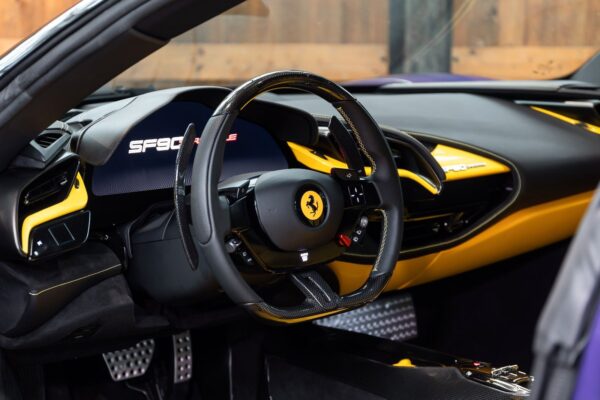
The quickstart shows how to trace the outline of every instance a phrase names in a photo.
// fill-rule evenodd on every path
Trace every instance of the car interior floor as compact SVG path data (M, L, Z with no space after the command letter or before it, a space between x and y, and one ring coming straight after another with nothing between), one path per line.
M244 315L217 326L201 329L192 329L193 363L193 379L183 384L172 384L174 371L170 335L155 337L156 350L145 376L120 382L113 382L101 355L96 355L60 361L49 361L41 367L9 353L8 357L25 392L22 398L59 399L101 399L224 398L247 399L259 398L288 399L313 398L378 399L385 398L439 398L443 394L452 398L509 398L506 394L466 380L456 368L436 367L446 354L492 363L497 366L517 364L525 371L531 370L531 347L536 321L567 249L568 241L557 244L480 269L437 282L426 284L404 291L412 296L418 323L418 337L407 342L399 342L337 329L327 328L311 323L289 326L268 326ZM404 368L393 365L405 358L431 361L430 365L417 368Z

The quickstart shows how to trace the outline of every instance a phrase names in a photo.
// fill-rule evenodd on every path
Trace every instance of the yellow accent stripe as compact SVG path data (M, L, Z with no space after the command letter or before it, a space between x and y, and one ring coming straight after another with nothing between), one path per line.
M340 313L346 311L346 309L339 309L330 311L318 314L311 316L295 318L287 318L283 319L274 316L261 310L256 310L255 313L261 318L285 324L294 324L313 320Z
M28 294L32 296L37 296L61 287L85 280L92 277L106 272L116 268L119 268L123 265L119 263L110 267L75 279L65 282L37 291L31 290Z
M446 172L446 181L453 181L510 172L510 168L505 165L485 157L474 154L463 150L443 145L437 145L432 154L439 164ZM314 170L321 172L329 173L332 168L348 168L347 164L341 161L326 155L321 156L314 154L310 148L291 142L287 143L298 162ZM428 179L411 171L404 169L398 169L398 173L401 178L409 179L417 183L431 193L435 195L439 193L437 187ZM367 175L371 173L371 168L366 167L365 172Z
M600 126L595 125L584 122L561 114L550 110L545 109L540 107L532 106L531 108L536 111L540 112L558 119L570 124L581 127L591 132L596 134L600 134Z
M521 210L502 219L479 234L452 248L436 253L399 261L385 290L394 290L413 286L455 275L540 248L572 236L592 198L594 192L587 192ZM339 280L341 294L350 293L363 285L371 270L371 265L335 261L329 265Z
M33 228L44 223L68 214L82 209L86 206L88 199L88 195L81 176L78 172L76 179L77 183L73 185L69 194L62 202L53 205L45 209L36 212L26 217L23 222L21 232L21 248L24 254L29 254L29 237Z
M313 154L310 148L291 142L287 143L298 162L314 170L326 173L330 173L332 168L348 168L347 164L334 158L324 155L324 158L318 155ZM398 173L400 177L412 180L419 184L431 193L435 195L438 194L438 190L433 183L421 176L405 169L398 169ZM366 167L365 172L368 176L371 172L371 167Z

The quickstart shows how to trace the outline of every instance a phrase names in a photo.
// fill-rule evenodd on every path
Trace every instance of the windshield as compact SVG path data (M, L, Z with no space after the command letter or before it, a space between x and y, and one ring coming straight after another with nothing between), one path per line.
M408 81L442 81L484 79L554 79L567 77L600 49L600 0L459 0L427 1L413 0L249 0L244 3L174 39L167 46L130 68L108 84L114 87L151 87L160 88L186 85L213 84L234 86L262 73L280 69L301 69L311 71L338 82L368 85ZM14 1L2 5L14 21L29 21L50 7L20 16ZM4 24L5 38L13 25ZM6 49L13 38L0 41Z

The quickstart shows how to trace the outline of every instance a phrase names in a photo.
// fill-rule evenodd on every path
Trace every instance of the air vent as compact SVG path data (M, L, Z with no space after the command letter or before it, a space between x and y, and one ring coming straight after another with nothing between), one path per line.
M67 197L74 182L79 166L79 162L77 158L70 158L43 173L31 182L23 191L21 195L19 210L20 217L24 217L40 210L61 202Z
M48 177L47 179L36 182L32 186L25 194L23 198L24 205L31 205L58 193L65 190L69 184L71 179L69 175L70 171L62 171L56 175Z
M63 136L63 133L59 132L47 132L40 134L35 140L35 142L44 148L47 148L54 143Z

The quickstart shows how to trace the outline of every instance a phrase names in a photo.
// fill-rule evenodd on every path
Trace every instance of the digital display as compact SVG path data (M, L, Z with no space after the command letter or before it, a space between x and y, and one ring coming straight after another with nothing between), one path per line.
M182 101L168 104L142 121L131 130L119 145L107 163L94 169L92 183L92 192L97 196L120 194L161 189L172 188L174 183L176 155L187 127L191 123L195 124L199 136L214 110L199 103ZM279 146L269 132L259 125L238 118L227 137L221 180L243 173L269 171L288 168L288 163ZM186 185L191 181L191 162L186 175ZM196 144L202 141L197 139Z

